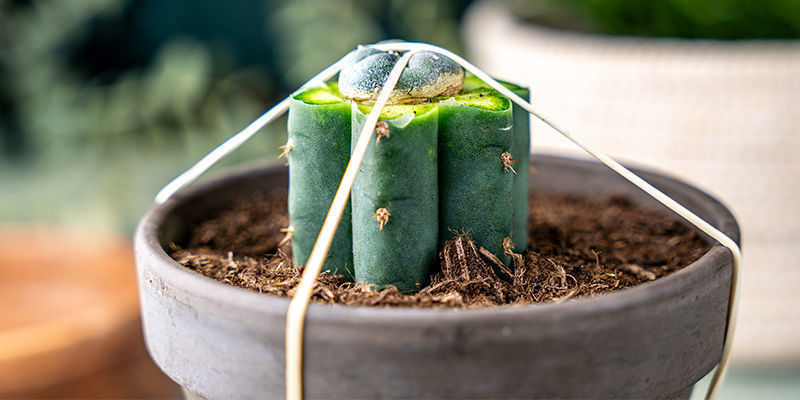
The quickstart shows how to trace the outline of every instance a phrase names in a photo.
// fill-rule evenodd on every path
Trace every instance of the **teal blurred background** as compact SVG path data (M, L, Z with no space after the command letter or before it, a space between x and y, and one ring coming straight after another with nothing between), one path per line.
M725 43L760 38L759 46L776 41L796 48L800 34L800 0L511 0L505 1L475 0L226 0L0 0L0 228L38 225L129 237L158 190L167 182L297 88L300 84L359 44L394 38L434 43L471 58L476 45L468 38L481 35L481 15L474 6L507 7L520 23L606 36L702 39L717 39ZM779 364L770 364L771 357L758 358L760 346L771 341L754 327L749 340L753 363L735 364L722 398L800 398L800 341L795 334ZM285 118L274 123L211 171L249 162L274 160L285 140ZM800 329L800 315L794 308L773 318L792 329ZM769 293L784 305L797 301L791 290L776 289ZM796 95L786 107L795 111L780 116L800 115ZM472 11L472 36L465 34L464 19ZM753 305L740 322L747 328L749 315L762 313ZM526 74L499 76L528 82ZM518 37L507 35L502 40L519 41Z
M434 2L415 0L371 1L321 1L233 0L224 2L205 0L141 0L0 1L0 222L36 222L131 233L136 222L161 186L311 77L357 45L395 37L433 42L460 51L457 22L468 1ZM285 140L284 124L277 121L220 166L274 157L278 146Z

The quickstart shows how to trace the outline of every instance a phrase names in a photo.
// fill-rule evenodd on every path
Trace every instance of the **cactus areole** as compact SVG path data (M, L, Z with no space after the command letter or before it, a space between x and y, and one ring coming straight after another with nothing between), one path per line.
M426 283L430 268L436 264L438 251L445 241L461 233L468 233L476 243L507 263L508 243L514 242L520 250L527 246L529 129L527 113L516 110L511 101L472 76L466 76L462 68L451 60L433 52L421 52L412 56L385 106L351 192L350 205L341 220L324 268L347 278L381 287L394 284L402 292L414 292ZM289 162L289 211L293 258L298 266L306 263L348 162L351 150L380 91L399 55L361 46L348 55L337 81L296 93L291 99L288 122L288 140L283 150ZM528 98L528 90L513 84L503 83L524 98Z

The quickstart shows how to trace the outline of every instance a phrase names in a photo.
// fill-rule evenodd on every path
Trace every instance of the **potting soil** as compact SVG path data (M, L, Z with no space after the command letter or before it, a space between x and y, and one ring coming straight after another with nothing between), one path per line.
M402 294L394 287L378 289L345 281L341 277L322 272L315 286L313 300L317 302L364 306L383 306L433 308L450 307L463 308L546 302L560 302L574 298L597 295L633 286L665 276L691 264L709 250L710 246L698 233L665 212L642 208L621 197L583 198L562 195L534 196L530 199L529 242L526 247L506 242L506 249L512 261L506 266L488 251L475 245L466 232L447 242L439 253L439 269L432 273L429 284L413 294ZM287 234L282 228L288 226L285 191L280 190L244 199L196 227L185 244L170 244L172 257L187 268L223 282L271 295L291 296L301 279L302 267L293 267L290 244L283 240Z

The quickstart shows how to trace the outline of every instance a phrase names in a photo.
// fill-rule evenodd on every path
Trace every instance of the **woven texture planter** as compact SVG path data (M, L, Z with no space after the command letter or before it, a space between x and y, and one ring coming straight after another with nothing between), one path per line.
M800 269L794 268L792 255L800 238L800 203L796 198L800 172L800 160L795 153L800 149L800 41L719 41L625 38L573 33L539 27L515 19L502 2L484 0L474 4L465 16L465 34L470 57L481 67L493 75L530 86L535 107L602 150L624 160L631 160L664 170L707 187L731 203L743 227L745 250L740 322L737 332L734 361L764 362L800 360L800 309L787 297L800 277ZM552 152L577 154L579 150L539 121L532 121L534 147Z

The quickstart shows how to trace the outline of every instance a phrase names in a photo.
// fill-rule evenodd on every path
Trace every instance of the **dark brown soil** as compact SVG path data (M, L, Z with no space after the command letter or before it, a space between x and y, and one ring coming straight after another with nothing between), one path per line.
M530 242L527 250L515 254L508 245L513 265L505 265L465 236L448 241L440 253L440 270L433 272L430 283L416 294L402 295L393 287L377 291L366 285L345 282L339 277L323 273L316 284L314 301L352 305L416 307L475 307L538 302L558 302L573 298L600 294L636 285L665 276L688 265L708 251L709 246L698 234L667 214L637 207L625 199L613 197L590 199L562 196L534 196L531 201ZM277 191L244 200L195 228L184 249L173 243L172 257L188 268L223 282L274 295L291 296L303 269L292 266L289 242L278 247L285 234L280 229L288 225L285 192Z

